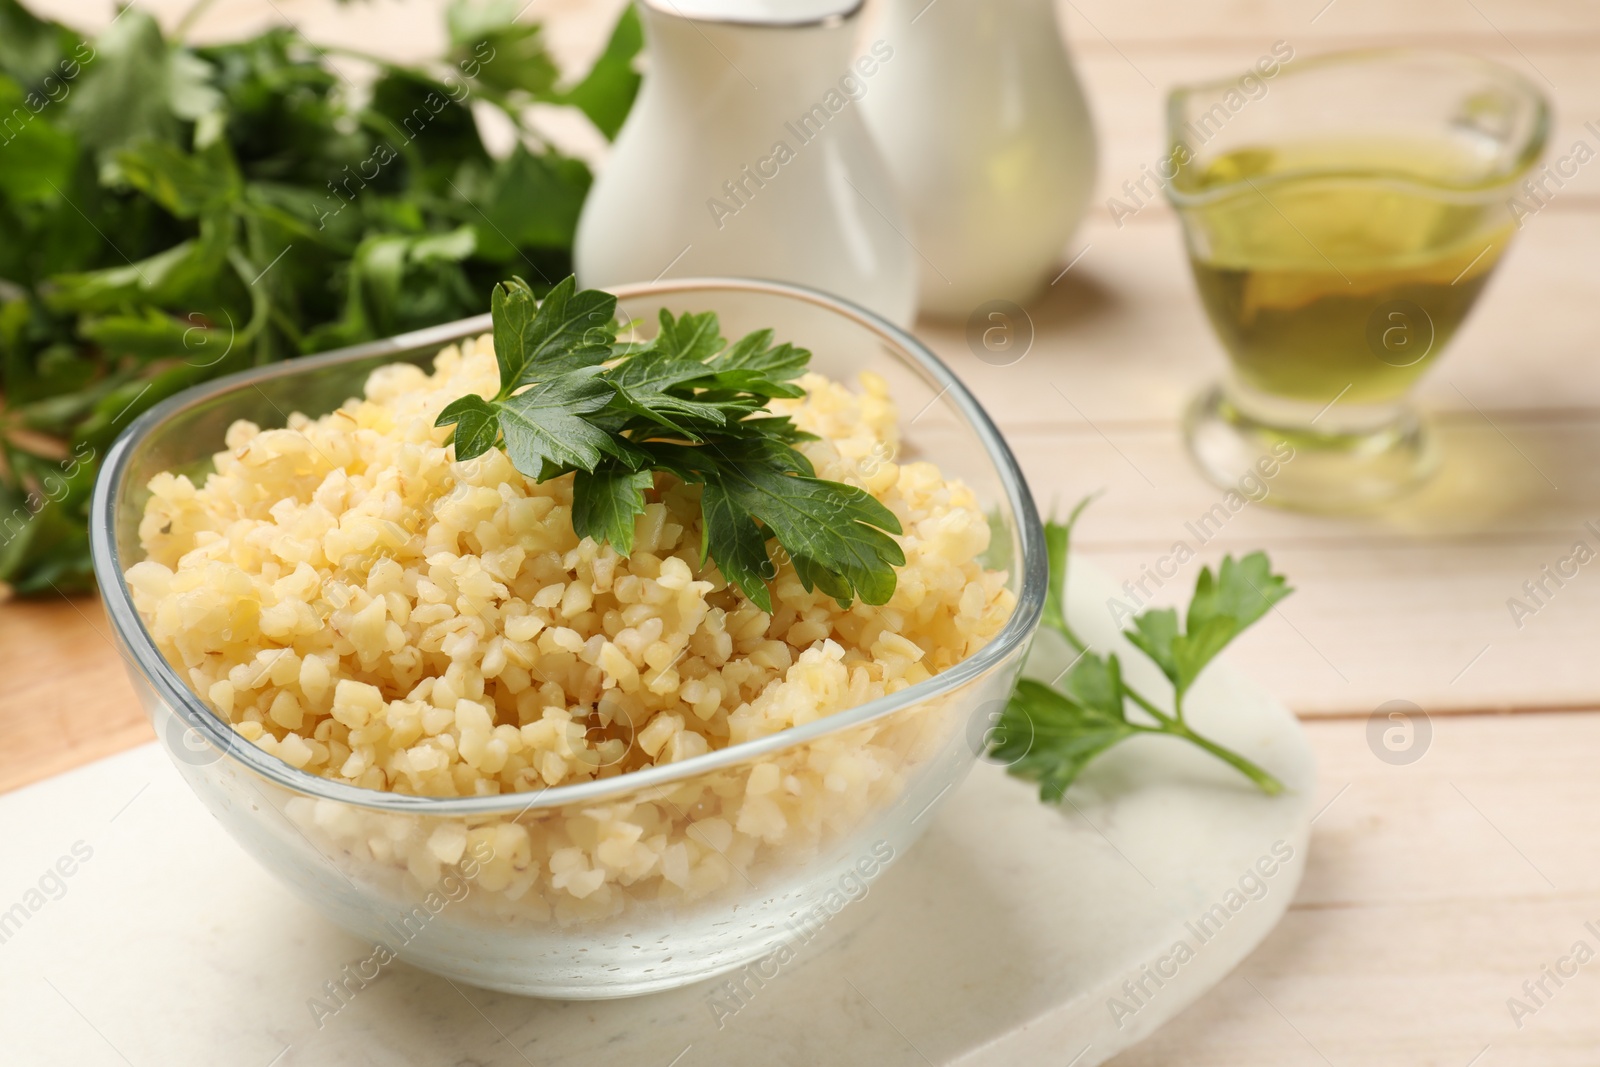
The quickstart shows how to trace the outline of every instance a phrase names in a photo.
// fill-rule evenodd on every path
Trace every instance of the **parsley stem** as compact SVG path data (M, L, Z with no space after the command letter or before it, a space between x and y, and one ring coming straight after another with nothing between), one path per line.
M1124 682L1123 686L1125 695L1131 699L1144 710L1165 724L1170 723L1182 724L1181 715L1176 718L1160 710L1147 698Z
M1156 666L1172 687L1170 713L1126 683L1117 653L1094 654L1067 619L1067 582L1073 526L1092 497L1079 502L1065 523L1046 523L1045 538L1051 578L1043 613L1043 627L1058 633L1078 656L1047 685L1048 695L1039 692L1040 682L1020 683L1005 713L1026 720L1033 729L1026 746L996 745L1015 758L1009 773L1040 781L1042 799L1060 799L1089 760L1131 733L1164 734L1183 739L1234 768L1268 796L1282 795L1286 788L1278 778L1243 756L1197 733L1186 721L1184 699L1197 676L1229 641L1289 592L1282 576L1272 574L1265 553L1253 553L1240 561L1226 555L1214 576L1209 567L1201 570L1183 630L1175 609L1150 610L1137 617L1122 636ZM1129 718L1128 700L1147 713L1149 720ZM1046 752L1031 752L1034 741L1047 738ZM1245 596L1244 585L1254 590L1259 604ZM1035 724L1042 721L1050 728L1041 732ZM1055 688L1069 674L1065 688Z
M1073 648L1077 652L1081 654L1086 651L1088 646L1074 633L1069 625L1063 622L1057 629Z
M1164 724L1182 721L1181 706L1177 717L1165 713L1152 702L1124 681L1123 690L1126 696L1131 699L1140 707L1160 722ZM1064 618L1054 627L1073 648L1075 652L1081 654L1088 651L1088 646L1075 632Z
M1136 731L1143 733L1173 736L1190 742L1233 767L1250 779L1265 795L1276 796L1283 792L1285 787L1277 778L1246 758L1196 733L1185 725L1168 718L1161 725L1153 726L1129 723Z
M1283 784L1274 776L1246 758L1200 735L1183 723L1174 721L1164 731L1189 741L1230 765L1246 776L1268 796L1280 795L1284 790Z
M1284 792L1284 786L1277 778L1253 762L1197 733L1188 726L1184 718L1181 693L1174 692L1174 711L1171 715L1163 711L1136 689L1124 682L1123 687L1124 694L1159 722L1156 727L1139 727L1143 731L1164 733L1187 740L1238 770L1269 796L1276 796ZM1088 646L1064 618L1054 628L1080 654L1088 651Z

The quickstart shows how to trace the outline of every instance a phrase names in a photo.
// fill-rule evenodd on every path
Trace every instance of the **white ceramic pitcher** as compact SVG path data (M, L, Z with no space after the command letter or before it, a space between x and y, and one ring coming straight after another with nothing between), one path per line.
M916 254L891 181L860 114L860 102L899 58L883 43L852 59L861 0L639 0L648 49L648 64L642 89L585 204L576 235L575 264L580 283L592 287L667 277L748 276L803 283L844 296L900 324L910 323L916 307Z
M895 52L862 102L869 123L898 186L920 254L922 310L962 318L991 299L1027 302L1059 271L1068 242L1087 205L1095 177L1096 143L1084 96L1063 42L1051 0L888 0L880 33Z

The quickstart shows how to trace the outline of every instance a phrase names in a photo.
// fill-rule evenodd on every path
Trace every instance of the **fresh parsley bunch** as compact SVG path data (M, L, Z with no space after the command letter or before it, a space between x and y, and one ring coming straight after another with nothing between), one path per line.
M844 606L857 597L872 605L891 598L905 554L889 534L902 532L895 515L860 488L819 478L795 443L815 438L767 410L769 400L804 396L794 381L805 371L811 354L759 329L730 344L721 335L717 315L661 312L659 333L647 343L617 341L616 297L603 291L579 290L568 276L540 302L521 278L499 284L492 296L493 334L501 387L491 400L471 393L447 405L436 425L452 425L457 460L469 460L501 444L517 470L540 481L574 473L572 520L576 533L631 553L635 523L659 470L702 487L702 559L709 556L726 579L766 612L774 610L767 583L778 573L767 543L776 538L807 590L818 588Z
M391 335L479 313L488 290L518 265L547 280L567 274L577 217L592 180L588 166L548 145L523 120L532 102L576 107L608 138L616 133L640 83L632 62L643 40L636 11L626 8L602 54L581 79L567 83L547 54L540 25L516 19L527 5L517 0L450 0L444 11L449 44L429 62L405 65L320 47L286 26L238 40L191 48L181 38L209 2L198 0L171 35L140 7L128 7L93 41L10 0L0 0L0 596L90 587L87 511L98 458L141 412L186 387L253 366ZM509 154L490 154L476 119L492 107L520 132Z
M1020 679L991 739L989 756L1007 765L1011 774L1040 783L1041 800L1059 801L1089 761L1121 741L1140 734L1164 734L1191 742L1237 769L1270 796L1283 792L1280 780L1247 759L1196 733L1185 720L1184 698L1204 669L1231 641L1292 591L1283 576L1273 573L1266 555L1256 551L1239 560L1225 556L1216 572L1203 567L1181 628L1175 608L1148 610L1134 617L1124 637L1159 668L1173 688L1172 711L1168 713L1124 681L1118 656L1093 653L1071 627L1066 616L1066 582L1072 529L1088 502L1079 503L1065 523L1050 522L1045 526L1051 579L1042 623L1062 636L1078 656L1058 685ZM1129 719L1129 702L1141 709L1149 721Z

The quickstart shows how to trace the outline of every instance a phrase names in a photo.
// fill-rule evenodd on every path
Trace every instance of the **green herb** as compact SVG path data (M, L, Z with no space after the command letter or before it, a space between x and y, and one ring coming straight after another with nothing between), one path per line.
M515 21L522 0L452 0L445 14L450 43L437 61L413 67L318 47L286 27L233 43L188 48L180 37L210 1L199 0L171 39L138 7L125 10L95 41L0 0L0 596L88 587L87 506L98 458L139 413L181 389L226 373L480 313L484 292L515 269L545 288L570 271L572 236L592 176L583 162L559 154L522 123L533 102L574 106L611 137L630 108L639 80L632 63L641 43L637 14L626 8L602 55L586 75L567 86L546 52L539 26ZM489 154L472 108L499 108L521 132L508 156Z
M522 279L503 282L492 293L493 331L501 384L493 399L468 394L445 407L436 424L452 426L457 460L470 460L501 443L518 471L541 480L574 473L573 525L577 533L631 553L635 518L644 511L658 471L701 487L702 559L709 556L726 579L766 612L774 610L767 583L778 573L767 543L775 538L808 591L816 587L846 607L856 596L871 604L887 603L895 588L895 568L906 560L891 534L902 530L890 510L859 488L817 478L809 460L792 445L815 438L767 411L768 401L805 395L794 382L807 368L810 352L775 340L771 329L754 332L729 345L713 312L675 316L662 308L656 338L644 343L617 342L616 297L600 291L578 291L570 276L555 286L541 303Z
M1011 774L1040 783L1041 799L1059 802L1088 762L1117 743L1139 734L1163 734L1187 740L1233 766L1271 796L1284 790L1278 779L1243 757L1196 733L1185 720L1184 699L1201 673L1223 648L1292 591L1282 576L1272 573L1266 554L1254 552L1239 560L1225 556L1216 572L1203 567L1181 629L1175 609L1150 610L1134 617L1124 637L1159 668L1173 688L1172 710L1167 712L1125 682L1117 655L1102 656L1088 649L1066 618L1066 582L1072 529L1088 502L1086 498L1063 523L1047 523L1046 534L1051 580L1042 624L1061 635L1079 656L1057 686L1030 679L1020 679L992 737L989 756L1007 765ZM1129 719L1129 702L1140 708L1148 721Z

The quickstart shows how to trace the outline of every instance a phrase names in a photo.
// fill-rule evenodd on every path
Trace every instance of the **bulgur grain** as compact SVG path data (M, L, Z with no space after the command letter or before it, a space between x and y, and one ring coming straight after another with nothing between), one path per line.
M806 591L786 561L772 583L774 613L761 612L700 558L698 490L659 474L628 558L573 533L571 476L538 483L518 473L499 449L459 464L433 420L446 402L470 390L491 396L499 376L488 336L440 352L432 375L405 363L373 372L365 396L320 419L294 414L277 430L237 421L202 486L179 474L156 475L139 533L146 558L126 571L135 603L158 646L202 698L247 740L307 772L366 788L437 797L497 795L609 777L772 734L913 685L972 654L1000 630L1015 605L1003 574L980 565L991 531L972 492L926 463L897 463L898 431L886 382L867 373L857 393L813 373L801 381L807 397L773 406L821 439L801 446L822 477L862 486L899 517L906 560L888 604L839 606L824 594ZM769 848L810 853L826 830L850 827L872 799L891 795L902 764L920 748L915 723L885 721L703 781L677 805L670 796L466 823L364 813L344 821L323 810L333 802L297 799L290 813L360 861L389 866L424 888L479 833L495 853L477 880L524 916L581 918L618 912L624 896L703 896Z

